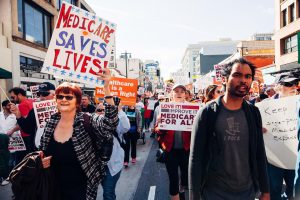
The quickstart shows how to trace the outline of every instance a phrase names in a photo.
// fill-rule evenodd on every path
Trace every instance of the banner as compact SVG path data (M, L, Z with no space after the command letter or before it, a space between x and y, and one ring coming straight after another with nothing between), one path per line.
M121 103L124 105L132 106L136 104L137 91L138 85L138 80L134 79L130 79L122 78L112 77L110 81L110 89L111 95L120 97L121 99ZM106 95L104 95L104 91L102 87L96 87L95 98L102 98Z
M39 85L34 85L36 86L30 86L30 90L32 95L32 98L35 102L38 98L37 93L39 89Z
M115 44L114 43L116 24L98 17L93 13L91 13L65 2L63 2L52 36L41 72L51 74L62 79L70 80L90 85L99 86L104 82L97 79L97 73L102 73L103 68L108 67Z
M297 124L298 116L297 103L300 97L298 94L297 96L286 97L278 99L266 100L256 104L255 105L259 108L262 118L263 127L267 129L267 133L264 133L264 139L267 157L269 163L278 167L286 169L295 169L296 164L298 143L297 134Z
M11 153L18 151L25 151L26 149L25 144L23 140L19 131L18 131L14 133L13 134L10 138L9 136L9 143L8 148Z
M33 107L35 115L37 126L37 130L35 138L35 143L37 147L39 146L41 137L44 131L45 126L46 124L53 114L57 112L57 108L56 103L54 100L46 100L48 101L35 102L33 103Z
M185 131L191 131L194 118L201 106L193 103L161 103L160 110L161 123L159 123L159 129L164 130Z

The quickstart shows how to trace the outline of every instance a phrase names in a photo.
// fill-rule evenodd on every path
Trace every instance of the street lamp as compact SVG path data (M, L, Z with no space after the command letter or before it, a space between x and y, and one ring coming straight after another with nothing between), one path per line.
M126 74L126 78L128 78L128 71L127 73L128 69L128 56L129 54L131 58L131 53L128 53L126 50L125 53L120 53L122 54L120 55L125 57L125 62Z

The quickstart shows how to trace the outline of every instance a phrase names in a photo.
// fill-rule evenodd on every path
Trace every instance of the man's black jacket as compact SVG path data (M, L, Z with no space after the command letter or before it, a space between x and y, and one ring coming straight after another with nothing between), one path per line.
M191 139L191 143L189 163L189 178L190 200L199 200L205 183L213 151L219 150L216 141L216 134L214 130L215 122L220 111L221 97L218 98L218 99L208 104L199 111L194 121ZM269 193L269 183L267 171L267 162L263 138L261 116L258 108L243 100L242 108L245 113L249 130L249 154L250 168L255 190L264 193Z

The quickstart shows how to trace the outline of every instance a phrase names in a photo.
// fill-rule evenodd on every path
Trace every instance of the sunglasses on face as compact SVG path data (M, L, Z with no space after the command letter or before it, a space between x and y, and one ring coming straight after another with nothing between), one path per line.
M56 95L56 99L63 100L64 98L68 101L70 101L75 97L73 96L65 95L67 96L63 95Z
M283 82L280 84L286 87L291 87L297 84L295 83L297 82Z
M223 93L223 91L217 90L216 89L216 93L221 94Z
M99 109L99 108L95 111L100 112L104 112L104 109Z
M37 94L38 98L39 96L46 97L51 94L49 93L51 92L38 92Z

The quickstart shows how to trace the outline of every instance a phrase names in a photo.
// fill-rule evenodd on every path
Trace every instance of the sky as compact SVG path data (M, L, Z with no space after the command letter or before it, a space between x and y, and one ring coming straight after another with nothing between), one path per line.
M253 33L274 32L274 0L253 0L249 1L243 0L155 0L109 0L105 1L99 0L85 0L91 7L95 11L98 16L117 24L116 37L116 47L117 57L126 51L130 53L133 58L138 58L142 60L156 60L160 63L161 73L163 77L167 78L170 72L174 72L181 67L181 60L188 45L197 43L201 41L216 41L222 38L230 38L233 40L248 40Z

